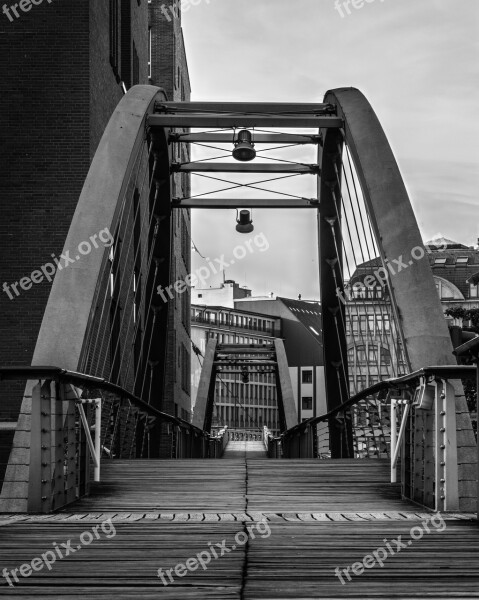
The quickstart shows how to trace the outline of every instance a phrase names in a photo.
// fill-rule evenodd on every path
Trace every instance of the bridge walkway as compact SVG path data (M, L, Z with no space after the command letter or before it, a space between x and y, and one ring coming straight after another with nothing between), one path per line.
M479 528L469 515L452 515L425 530L423 523L432 515L400 499L399 488L388 483L388 462L372 460L289 460L233 459L229 460L178 460L112 461L103 465L102 483L95 485L90 496L54 515L4 515L0 517L0 565L10 572L54 547L70 540L74 553L41 570L20 578L13 589L1 578L0 597L32 598L151 599L359 598L479 598L479 574L477 567ZM357 576L359 562L379 548L395 547L399 535L407 547ZM413 532L423 531L422 539L412 540ZM210 561L201 568L197 556ZM336 566L341 570L343 582L335 573ZM214 558L211 548L216 548L218 558ZM98 540L91 532L97 527ZM188 562L192 570L181 567ZM158 576L159 567L164 579Z

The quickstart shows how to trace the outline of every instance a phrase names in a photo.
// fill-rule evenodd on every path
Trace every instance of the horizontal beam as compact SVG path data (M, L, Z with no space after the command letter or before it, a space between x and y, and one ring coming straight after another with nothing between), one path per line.
M274 199L254 199L246 198L240 199L206 198L201 197L190 199L173 199L172 208L215 209L256 208L281 209L304 209L319 208L319 202L315 199L290 199L286 198Z
M258 113L262 114L277 113L300 113L309 112L314 114L326 111L328 112L335 111L335 107L328 103L279 103L275 102L271 103L265 102L183 102L166 101L155 103L156 110L202 112L200 111L238 113Z
M261 347L257 348L252 348L251 346L231 345L224 345L219 344L219 348L217 350L217 354L223 356L223 355L238 354L270 354L275 352L274 347L270 349Z
M276 366L277 362L266 358L262 361L255 359L244 359L238 358L233 361L229 360L217 360L214 362L214 366L227 367L231 368L238 367L240 368L246 366L268 366L272 367ZM246 362L240 362L242 361L248 361Z
M310 128L314 129L327 128L340 128L344 125L342 119L334 116L287 116L233 115L181 114L153 114L148 116L147 123L149 127L184 128L242 128L257 127L280 128L284 129L291 128Z
M172 172L209 172L232 173L288 173L311 174L319 174L320 170L318 165L314 164L284 163L261 163L251 162L247 163L241 162L222 163L218 162L192 162L190 163L172 163L171 168Z
M321 143L321 136L317 135L281 134L265 134L253 132L253 140L255 144L295 144L299 145L312 144L317 145ZM171 133L169 137L169 142L190 143L204 143L229 144L233 144L233 133L213 133L202 132L198 133Z

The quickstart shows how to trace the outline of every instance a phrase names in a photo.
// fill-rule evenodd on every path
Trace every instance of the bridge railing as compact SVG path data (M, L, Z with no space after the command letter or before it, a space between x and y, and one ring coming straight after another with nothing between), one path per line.
M153 441L162 447L161 455L171 458L205 458L221 456L225 443L225 436L212 436L183 420L161 412L122 388L103 379L52 367L1 367L0 380L19 380L25 382L25 393L0 497L0 512L49 512L66 505L87 494L92 480L100 481L101 460L148 458Z
M222 458L227 445L230 439L230 431L226 425L214 435L211 436L210 443L210 458Z
M281 458L282 454L281 449L281 438L273 435L273 433L267 428L269 427L264 426L263 433L263 443L267 452L268 458Z
M425 368L405 376L380 382L352 397L342 405L326 414L303 422L283 433L280 440L283 458L388 458L391 462L391 483L397 482L399 473L403 496L429 508L437 510L453 510L474 511L479 498L477 484L479 480L477 435L473 429L471 415L466 403L463 382L476 378L475 367L451 365Z

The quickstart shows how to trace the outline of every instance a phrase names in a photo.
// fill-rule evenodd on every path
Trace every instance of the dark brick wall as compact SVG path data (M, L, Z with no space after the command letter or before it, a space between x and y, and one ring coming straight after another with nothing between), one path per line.
M0 97L0 124L3 140L1 154L0 256L1 284L18 281L48 261L53 253L60 255L81 189L97 144L112 112L123 92L109 65L109 2L105 0L61 0L34 6L12 22L0 12L0 50L2 58L2 93ZM30 364L35 343L50 288L49 282L35 285L11 301L5 292L0 292L0 364ZM139 57L141 82L146 83L148 5L146 0L131 0L132 20L132 35ZM16 418L20 400L13 392L0 402L0 418Z

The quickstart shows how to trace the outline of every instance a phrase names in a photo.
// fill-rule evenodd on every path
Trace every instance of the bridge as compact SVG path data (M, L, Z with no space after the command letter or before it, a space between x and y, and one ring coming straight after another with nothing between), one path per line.
M329 91L321 104L172 103L158 87L136 85L124 96L110 120L90 168L64 247L65 257L77 247L82 256L73 267L57 269L30 366L0 366L1 395L22 399L15 428L1 432L4 455L0 501L0 595L14 598L346 598L466 598L479 597L477 504L479 500L477 432L466 399L478 384L479 336L454 350L406 187L384 132L370 104L358 90L347 88ZM256 208L308 209L318 222L326 412L299 424L295 418L293 393L282 339L263 345L230 345L211 340L206 349L192 423L163 410L171 323L160 291L182 293L193 281L176 281L171 268L171 223L181 209ZM212 421L216 377L225 374L271 373L276 382L280 436L265 428L213 428ZM347 331L360 316L358 307L343 298L368 295L386 327L383 344L388 350L387 375L367 389L356 389L349 378ZM316 178L318 197L304 198L285 192L262 198L176 195L184 173L244 173L274 180L305 175ZM255 147L311 146L317 150L317 162L190 161L188 149L191 144L208 144L223 149L234 141L251 152L252 143L238 141L237 130L252 130ZM357 279L357 265L377 258L380 265L372 281ZM222 180L238 192L244 186L264 192L264 181L243 185ZM99 251L82 252L86 243ZM108 240L91 234L109 232ZM367 330L356 334L367 342Z

